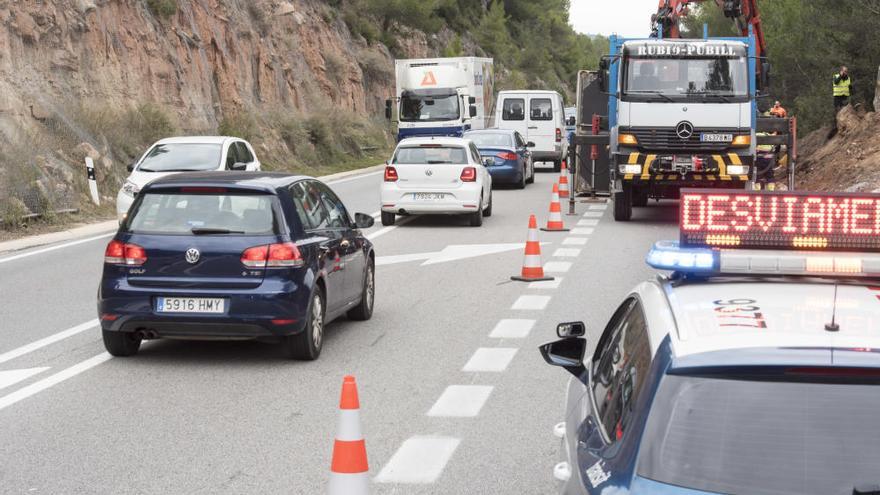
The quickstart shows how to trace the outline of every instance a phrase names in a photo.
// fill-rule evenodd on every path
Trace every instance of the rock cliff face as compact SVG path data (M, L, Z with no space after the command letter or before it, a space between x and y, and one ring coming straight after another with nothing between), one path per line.
M361 114L377 110L382 99L391 93L392 80L372 78L365 82L363 63L391 65L391 57L384 48L371 48L359 40L355 40L333 10L320 2L304 0L165 0L176 6L176 12L166 17L155 14L144 0L0 0L0 118L22 125L63 111L72 102L119 106L153 102L174 110L185 128L209 128L215 126L223 112L239 109L283 108L307 112L329 105Z

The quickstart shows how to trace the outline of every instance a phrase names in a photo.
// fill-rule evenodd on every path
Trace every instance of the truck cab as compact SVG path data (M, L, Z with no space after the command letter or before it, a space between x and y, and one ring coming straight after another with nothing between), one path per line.
M630 220L633 206L645 206L650 198L678 198L681 187L706 187L736 189L748 189L755 160L756 96L757 87L753 38L697 39L647 39L629 40L611 37L612 56L604 61L604 83L611 94L609 102L609 121L612 185L615 203L615 220Z
M386 117L392 120L396 108L398 128L397 141L410 137L442 136L461 137L466 130L485 128L493 97L493 60L471 57L453 58L396 60L396 97L386 101Z

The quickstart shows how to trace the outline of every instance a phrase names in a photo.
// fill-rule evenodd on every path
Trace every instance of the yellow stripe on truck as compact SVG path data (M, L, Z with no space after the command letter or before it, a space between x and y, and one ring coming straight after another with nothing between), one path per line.
M639 154L640 153L636 152L630 154L628 164L632 165L637 164L638 164Z
M645 162L643 165L642 174L641 178L644 180L650 179L650 166L657 156L649 154L646 158Z
M728 154L732 165L743 165L738 154L733 153Z

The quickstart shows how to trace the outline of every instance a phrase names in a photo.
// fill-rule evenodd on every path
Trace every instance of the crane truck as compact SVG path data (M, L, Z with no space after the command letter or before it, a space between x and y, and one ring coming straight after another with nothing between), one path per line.
M677 199L682 188L754 189L761 182L763 173L756 165L756 146L770 141L788 144L789 121L765 122L758 115L758 101L765 93L769 83L769 65L766 61L766 47L755 0L717 0L726 15L736 21L743 36L710 38L705 27L703 38L683 39L679 29L681 18L687 15L689 5L704 0L661 0L659 11L652 17L653 35L645 38L610 37L610 56L603 57L598 73L581 72L578 83L578 124L570 161L575 163L582 181L591 192L607 193L613 197L615 221L631 220L633 206L647 206L649 199ZM595 147L600 143L608 148L607 163L596 159ZM595 113L602 116L598 124L592 118ZM605 128L606 133L597 133L597 128ZM587 156L592 145L592 157Z

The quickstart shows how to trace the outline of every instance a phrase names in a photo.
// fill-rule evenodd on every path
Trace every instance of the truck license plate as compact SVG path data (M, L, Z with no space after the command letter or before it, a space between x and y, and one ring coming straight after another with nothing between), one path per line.
M170 297L157 297L156 311L159 313L190 313L221 314L224 312L225 300L222 298L192 298Z
M725 143L733 141L733 134L706 133L701 133L701 142L718 143Z
M434 201L443 200L446 194L443 193L413 193L413 199L417 201Z

